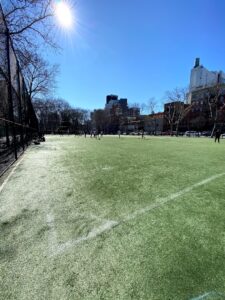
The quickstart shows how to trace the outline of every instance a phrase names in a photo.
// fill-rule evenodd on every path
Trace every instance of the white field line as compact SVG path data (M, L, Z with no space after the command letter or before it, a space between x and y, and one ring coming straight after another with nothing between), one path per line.
M78 216L84 217L88 217L86 218L91 219L99 221L104 221L102 220L108 221L105 219L103 219L93 214L78 214Z
M3 189L8 182L9 180L15 172L16 169L20 164L23 160L25 156L25 152L21 158L19 158L18 162L14 165L12 170L9 174L7 178L5 179L0 187L0 193L1 193Z
M190 299L193 300L200 300L204 299L210 295L211 295L211 292L207 292L209 293L206 293L197 297Z
M224 298L222 299L225 299L225 295L224 294L212 291L213 292L208 292L204 294L197 297L190 299L193 300L199 300L206 299L210 296L215 296L215 297L219 296ZM216 297L215 299L217 299Z
M49 226L50 230L48 237L48 239L49 251L50 255L55 252L58 247L57 238L57 234L54 223L55 223L54 216L52 213L48 213L46 217L47 225Z
M53 251L51 256L55 256L60 254L64 252L70 248L75 246L80 243L87 240L92 239L105 232L110 230L116 226L120 224L119 223L115 221L112 221L108 220L108 221L104 223L100 226L96 228L93 228L93 230L89 232L90 233L86 236L82 236L77 239L66 241L68 242L63 243L58 245L57 249L54 251Z
M86 236L81 236L80 238L71 240L68 241L59 245L58 246L56 250L52 252L52 256L58 255L64 252L70 248L75 246L83 242L96 237L104 232L112 230L115 227L125 222L136 218L141 215L146 213L152 210L162 206L169 202L174 200L179 197L191 191L195 188L199 187L225 175L225 173L219 173L221 174L214 175L197 183L178 192L170 195L167 197L156 199L156 203L153 204L141 209L137 210L131 214L127 215L122 219L119 221L115 221L109 220L105 222L100 226L96 228L95 228Z
M212 181L225 175L225 173L219 173L221 174L214 175L197 183L178 192L172 194L167 197L160 198L156 199L155 203L152 204L141 209L136 210L136 211L131 214L128 215L123 218L123 222L125 222L134 219L139 216L152 210L162 206L169 202L174 200L179 197L191 191L195 188L199 187L208 183Z

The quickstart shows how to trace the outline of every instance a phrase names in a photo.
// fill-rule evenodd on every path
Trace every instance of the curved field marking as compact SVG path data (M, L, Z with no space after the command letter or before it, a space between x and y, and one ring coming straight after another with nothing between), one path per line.
M218 296L223 298L220 299L225 299L225 294L219 293L220 292L210 291L212 292L208 292L204 294L194 298L189 299L192 300L200 300L207 299L207 298L212 296L213 297L215 296L216 297ZM216 299L218 299L217 297Z
M105 232L112 230L113 228L122 224L128 221L136 218L143 214L144 214L152 210L160 207L191 191L195 188L206 184L212 181L225 175L225 173L219 173L221 174L214 175L197 183L178 192L170 195L168 197L160 198L156 199L156 203L153 204L141 209L137 210L131 214L127 215L122 219L120 221L106 220L102 225L98 227L93 229L87 236L81 236L80 238L68 241L59 245L58 245L57 249L53 252L51 256L53 256L61 254L70 248L75 246L81 243L82 242L87 241L96 237L100 235ZM192 299L195 300L202 299L200 298Z
M23 160L25 156L24 157L25 153L24 152L23 156L18 159L18 161L13 167L11 171L7 177L3 182L1 186L0 187L0 193L1 193L3 189L8 182L11 177L12 177L15 172L17 168Z

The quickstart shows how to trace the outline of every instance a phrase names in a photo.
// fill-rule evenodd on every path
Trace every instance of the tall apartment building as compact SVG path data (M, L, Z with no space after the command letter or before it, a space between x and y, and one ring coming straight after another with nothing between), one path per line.
M206 69L203 65L200 65L200 58L196 58L195 64L193 68L191 69L190 82L189 88L188 103L190 104L194 101L195 101L199 98L198 94L202 100L202 95L208 92L213 88L217 86L221 86L221 87L225 86L225 73L222 71L210 71Z
M212 128L213 124L217 124L218 127L222 128L224 123L225 115L224 109L225 105L225 73L222 71L211 71L207 70L204 66L200 65L200 59L196 58L195 64L191 71L190 80L189 92L188 99L188 103L191 104L191 110L189 115L190 123L193 123L193 127L204 128Z
M128 109L128 102L126 98L123 98L119 99L117 95L107 95L106 98L105 110L110 114L113 113L117 115L124 115L127 113Z

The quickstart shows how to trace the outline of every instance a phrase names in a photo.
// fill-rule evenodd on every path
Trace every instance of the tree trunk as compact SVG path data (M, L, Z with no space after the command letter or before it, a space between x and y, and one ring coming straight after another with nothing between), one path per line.
M173 123L171 121L170 126L170 136L174 135L173 134Z

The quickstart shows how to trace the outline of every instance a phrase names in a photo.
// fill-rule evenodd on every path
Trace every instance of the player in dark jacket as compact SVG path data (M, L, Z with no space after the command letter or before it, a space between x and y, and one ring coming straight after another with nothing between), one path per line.
M215 137L215 143L217 140L219 144L220 141L220 137L221 135L220 130L216 130Z

